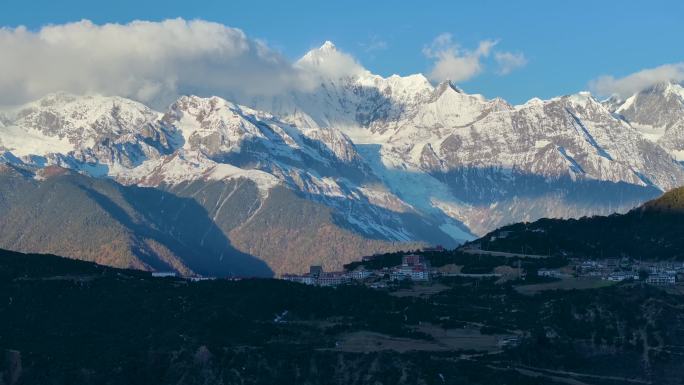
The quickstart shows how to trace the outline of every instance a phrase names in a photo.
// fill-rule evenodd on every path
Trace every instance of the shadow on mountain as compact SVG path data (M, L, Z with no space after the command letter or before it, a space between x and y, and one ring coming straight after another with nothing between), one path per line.
M654 198L662 194L661 190L651 185L641 186L624 182L617 182L588 179L578 179L574 180L568 175L549 178L539 175L510 169L492 168L465 167L444 172L435 172L430 174L448 185L453 194L459 199L465 202L476 205L486 205L499 201L504 201L516 198L521 199L536 199L551 194L560 194L566 202L585 205L608 205L608 207L626 207L631 208L646 200Z
M295 188L295 193L302 198L314 201L336 209L331 215L334 224L370 239L387 241L414 242L419 241L453 247L471 238L469 231L462 223L447 217L438 210L434 210L435 217L426 216L410 211L394 211L377 205L364 198L357 200L299 191ZM240 153L230 153L213 159L219 162L231 164L243 168L254 168L276 174L281 171L273 168L285 164L297 168L306 170L319 177L328 177L338 180L343 177L356 185L376 184L381 182L365 164L347 163L338 159L337 163L327 164L319 159L315 159L303 151L295 151L300 160L282 156L268 148L261 138L252 138L244 140ZM439 226L448 222L464 233L463 237L455 239L442 230ZM325 154L327 147L323 142L307 138L308 143L329 159L335 155ZM299 176L296 180L290 175L283 175L291 185L308 184L306 177ZM338 183L345 197L356 193L346 183ZM268 153L277 162L263 163L263 153Z
M376 173L382 175L392 192L411 205L418 207L432 207L431 198L447 195L457 202L470 206L478 212L464 214L470 222L470 230L476 233L483 234L497 227L511 223L533 220L545 217L576 217L617 212L625 212L648 200L661 195L662 191L651 185L641 186L623 182L603 181L579 178L574 180L568 175L552 178L508 168L486 167L465 167L443 171L431 172L428 177L421 173L397 168L389 168L382 162L380 145L369 144L357 146Z
M332 214L333 222L338 226L355 231L370 239L387 240L387 235L398 234L396 240L402 242L424 242L430 245L441 245L448 248L454 248L473 237L465 225L454 219L450 221L463 232L463 237L453 237L440 228L440 219L426 217L416 213L408 212L399 213L369 204L373 218L378 224L390 230L390 231L375 229L371 226L361 226L349 220L347 216L337 213ZM407 238L401 239L401 234L406 234Z
M320 176L337 178L343 177L357 184L378 182L364 163L347 162L336 157L323 141L307 138L303 139L306 144L318 152L322 159L314 157L304 151L292 148L291 150L295 157L286 156L273 149L273 145L261 138L253 137L242 140L241 151L212 156L211 159L220 163L228 163L237 167L249 169L253 168L269 172L274 172L273 162L264 162L264 154L268 154L268 158L278 163L285 164L294 168L301 169L316 173Z
M213 276L273 276L273 272L264 262L253 256L242 252L234 248L224 233L216 225L203 207L192 199L180 197L158 189L129 186L121 186L120 190L127 202L142 217L142 221L133 219L122 207L105 195L89 187L81 186L89 196L111 215L138 236L153 240L166 247L176 255L191 269L199 274Z
M309 194L297 193L303 198L315 201L337 209L331 213L333 221L336 225L362 235L367 238L379 240L392 240L402 242L424 242L434 245L439 244L449 248L455 247L472 238L468 229L461 223L454 219L448 218L444 215L426 216L414 211L396 211L373 204L365 198L358 200L350 200L343 197L325 197ZM453 237L439 227L448 222L457 227L464 233L462 237ZM349 190L344 193L351 193Z

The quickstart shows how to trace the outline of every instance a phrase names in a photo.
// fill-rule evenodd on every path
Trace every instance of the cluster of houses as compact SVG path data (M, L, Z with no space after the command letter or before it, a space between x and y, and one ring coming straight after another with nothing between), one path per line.
M450 271L443 269L433 269L428 261L424 256L415 254L402 255L401 265L373 270L369 270L361 266L355 270L327 272L320 266L311 266L308 273L300 275L288 274L283 275L281 279L310 285L323 286L336 286L353 282L364 282L370 286L376 288L386 287L388 283L407 280L417 282L426 282L437 276L462 276L474 278L493 277L501 277L498 273L482 274L464 274L459 271ZM595 278L615 282L644 279L646 283L662 286L673 285L684 281L684 262L644 262L625 258L589 259L571 258L568 266L555 269L548 269L542 268L537 271L538 276L558 278ZM151 276L159 278L179 277L176 272L152 272ZM193 281L216 279L211 277L181 277ZM422 251L441 252L445 250L440 246ZM524 279L526 273L518 266L518 278ZM375 256L363 257L364 262L372 261ZM232 278L233 281L241 278Z
M656 285L673 285L684 278L684 263L679 263L666 263L652 264L648 266L644 266L648 275L645 282Z
M390 276L390 280L399 280L397 281L408 279L414 281L428 281L430 278L430 263L421 256L412 254L403 256L401 265L391 269Z
M541 269L537 272L539 276L553 277L560 278L574 276L578 277L595 278L617 282L627 280L639 280L642 273L646 275L645 282L654 285L673 285L678 282L677 276L684 277L684 262L647 262L635 261L628 258L617 259L615 258L609 258L600 260L589 260L571 259L570 267L562 269Z
M284 280L292 281L309 285L326 286L335 286L348 283L355 279L364 279L362 278L354 278L352 277L370 276L370 272L365 270L357 272L357 274L353 275L348 272L325 272L321 266L311 266L309 272L309 273L301 275L286 274L281 277Z
M645 274L645 282L650 284L664 286L684 282L684 262L647 262L635 261L627 258L619 259L609 259L597 260L571 259L569 266L556 269L538 269L537 275L546 277L563 278L596 278L604 280L618 282L628 280L641 280ZM468 276L472 277L499 276L501 274L473 274L451 273L431 268L429 261L420 255L410 254L403 256L401 265L374 270L367 270L363 266L351 271L325 272L321 266L311 266L309 273L301 275L283 275L282 279L310 285L325 286L335 286L348 283L364 281L374 288L386 287L388 282L408 280L416 282L426 282L437 276ZM370 261L373 257L365 257L363 261ZM522 271L521 277L525 275Z
M311 285L324 286L335 286L352 282L353 281L364 281L372 277L380 278L387 277L392 281L410 280L413 281L429 281L431 277L431 270L429 262L423 256L412 254L402 256L402 264L391 268L385 268L377 270L367 270L363 266L351 271L333 272L325 272L321 266L310 266L309 273L301 275L287 274L281 277L285 280Z

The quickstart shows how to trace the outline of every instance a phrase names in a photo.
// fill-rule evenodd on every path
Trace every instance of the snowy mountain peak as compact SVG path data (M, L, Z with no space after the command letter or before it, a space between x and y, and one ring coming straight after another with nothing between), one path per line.
M223 119L227 120L236 119L242 119L247 117L263 119L274 119L272 115L262 111L258 111L248 107L237 104L217 96L207 97L201 97L193 95L187 95L181 97L169 107L168 115L172 115L175 113L187 114L192 116L200 123L210 116L219 116Z
M565 100L574 106L584 108L605 108L605 106L593 96L590 92L586 91L582 91L577 93L568 95L560 98L563 100Z
M634 94L623 101L615 99L604 104L640 132L648 139L658 144L664 148L676 159L680 162L684 161L684 87L678 82L662 82Z
M318 50L321 51L325 52L326 51L336 51L337 49L334 43L328 40L326 40L319 48Z
M184 96L171 105L162 120L167 124L176 127L183 135L185 149L200 152L212 158L240 152L244 143L262 142L271 145L282 144L286 146L298 147L296 136L287 124L277 121L272 115L233 103L219 97L202 98L195 96Z
M653 85L640 92L641 94L648 93L668 95L674 95L678 96L682 95L682 91L684 89L680 83L675 81L668 81L664 82L660 82Z
M439 83L435 88L435 94L438 96L442 94L447 91L447 90L457 92L455 93L463 94L464 92L450 81L448 79Z
M400 228L409 225L380 210L407 210L435 223L454 239L463 239L461 223L474 233L482 233L505 223L548 216L581 216L627 209L659 191L684 184L684 167L673 159L684 159L684 104L679 96L680 85L673 84L638 94L625 101L598 102L590 93L582 92L546 100L534 99L514 108L503 100L465 93L448 80L434 86L422 74L384 77L370 73L328 42L306 54L297 64L315 75L314 88L236 103L217 97L181 96L163 115L127 99L54 94L23 109L20 113L7 113L0 128L0 152L5 162L25 161L39 166L53 164L129 183L151 186L189 181L243 178L255 180L263 193L277 182L309 199L326 204L352 227L361 227L394 240L417 239Z
M337 48L331 41L327 41L319 47L312 49L302 56L297 62L298 65L303 66L317 66L323 63L328 60L332 60L337 57L342 56L349 56L337 50Z
M310 77L314 84L331 80L336 80L350 77L365 76L372 76L369 72L350 55L337 50L335 46L331 42L327 41L320 47L309 51L296 62L295 66L304 71L305 74Z
M125 98L96 95L77 96L64 93L55 93L7 112L6 126L0 133L0 148L10 151L16 156L55 156L54 154L72 154L81 162L101 161L104 165L118 163L129 165L137 164L143 159L170 151L174 130L161 126L157 121L160 114L142 104ZM55 159L55 163L59 164L61 160Z
M681 83L675 82L671 82L669 83L668 83L665 89L665 93L669 95L673 95L679 97L684 103L684 87Z
M407 90L411 90L415 92L422 92L426 90L431 90L434 88L430 82L424 75L419 73L420 74L413 74L405 76L394 74L387 78L382 80L388 83L389 86L393 88L401 88Z
M482 95L478 94L468 94L449 80L446 80L441 82L434 88L431 100L436 101L442 99L449 103L453 103L459 105L463 103L472 104L483 104L488 103L487 99ZM497 103L500 103L501 99L498 99Z

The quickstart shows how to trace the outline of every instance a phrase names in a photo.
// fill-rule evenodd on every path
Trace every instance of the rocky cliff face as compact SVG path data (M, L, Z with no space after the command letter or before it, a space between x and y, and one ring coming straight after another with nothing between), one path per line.
M613 111L632 125L648 139L660 145L667 150L679 161L684 161L684 88L681 84L669 82L656 85L635 94L623 101L615 100L611 106Z
M67 95L55 95L9 114L9 129L0 133L3 149L3 175L8 181L3 187L15 189L3 197L3 246L16 250L51 252L117 266L159 270L172 269L185 274L220 275L265 275L303 271L310 264L322 264L328 269L336 269L364 254L419 246L424 243L457 244L457 240L438 228L444 219L425 217L387 191L374 176L347 136L333 129L323 128L302 130L277 120L271 115L214 98L183 97L164 114L146 113L147 119L126 119L143 125L117 123L116 116L134 116L137 110L122 112L119 98L84 98ZM64 129L43 130L24 117L45 115L42 107L57 117ZM71 111L75 104L83 109L80 114L91 118L78 120ZM102 216L95 227L88 218ZM72 226L61 227L57 224L66 219ZM60 142L64 147L54 147L50 141ZM32 205L40 209L30 216ZM128 109L140 104L128 102ZM468 232L458 229L465 238ZM82 184L95 184L86 189ZM41 222L43 215L51 218Z
M578 216L625 211L662 192L684 183L684 168L676 162L682 122L684 118L681 86L673 84L656 87L630 99L643 100L639 115L618 115L630 104L615 99L601 103L587 92L545 100L533 99L523 105L512 106L500 99L488 100L478 95L468 95L447 81L434 87L421 75L383 78L366 72L338 79L324 79L314 92L278 96L272 99L250 101L253 105L270 110L283 119L302 125L313 125L337 128L349 135L376 174L393 193L415 207L443 212L464 223L474 233L481 234L503 224L547 216ZM658 121L650 124L668 124L667 134L654 140L643 127L649 116L659 116ZM319 67L336 52L328 46L318 50L314 56Z

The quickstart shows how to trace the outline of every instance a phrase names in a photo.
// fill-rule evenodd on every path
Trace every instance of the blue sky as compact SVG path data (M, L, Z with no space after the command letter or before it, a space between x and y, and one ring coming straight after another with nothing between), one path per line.
M369 70L382 75L430 72L434 60L424 54L424 49L438 36L447 32L463 50L474 51L483 40L495 40L499 51L525 55L526 65L505 75L497 74L493 55L484 60L482 73L458 84L468 92L481 93L489 97L500 96L516 104L535 96L545 98L586 89L590 81L602 75L621 77L646 68L684 61L684 1L595 1L449 1L410 2L406 1L346 1L342 2L308 1L143 1L119 0L115 2L79 1L9 1L5 2L0 13L0 25L7 27L23 25L34 31L47 24L59 24L87 19L99 24L111 22L126 23L135 20L161 20L169 18L202 19L241 29L250 37L264 40L272 48L293 60L326 40L331 40L342 50L351 54Z

